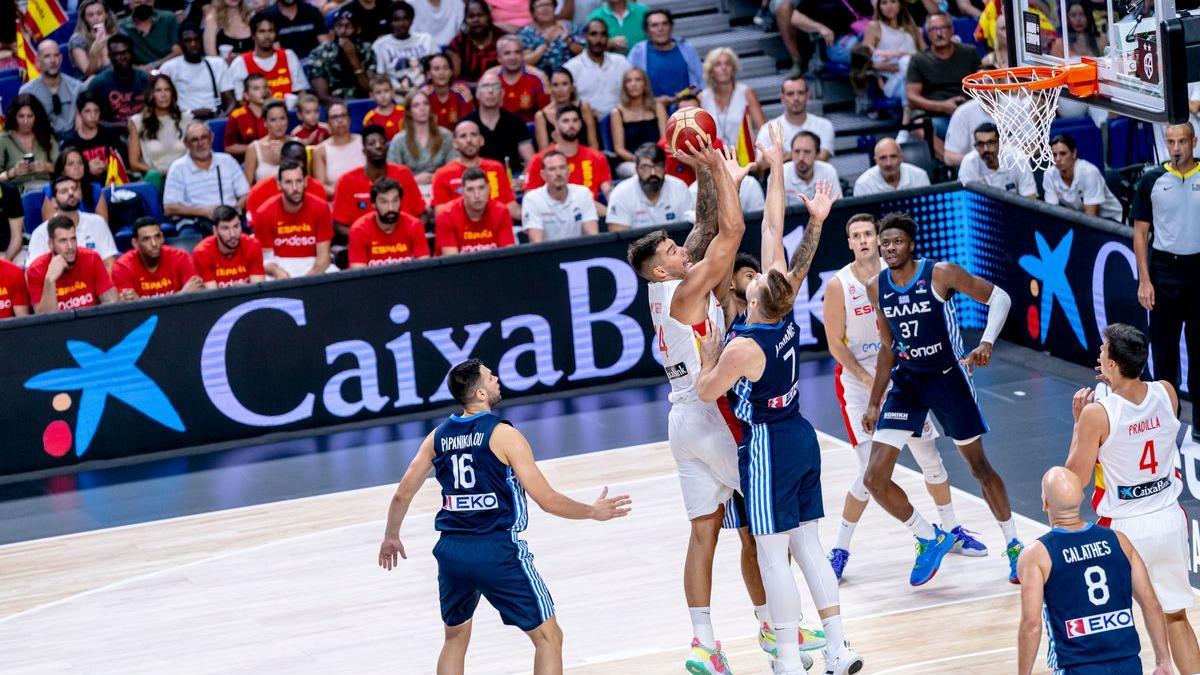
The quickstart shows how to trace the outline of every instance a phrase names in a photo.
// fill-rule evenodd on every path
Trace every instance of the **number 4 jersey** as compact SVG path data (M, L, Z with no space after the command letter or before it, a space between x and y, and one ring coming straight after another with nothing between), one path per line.
M442 506L435 519L435 529L441 532L465 534L485 534L502 531L511 531L514 537L526 528L527 516L525 492L511 467L500 461L490 449L490 441L493 431L498 424L508 424L491 412L482 412L467 416L451 415L433 433L434 453L433 465L436 479L441 486Z
M1175 415L1169 394L1160 382L1148 382L1146 397L1137 405L1112 392L1098 401L1106 410L1109 423L1108 437L1099 449L1098 460L1101 470L1093 503L1097 514L1104 518L1121 519L1153 513L1175 505L1183 485L1176 472L1176 437L1180 424Z

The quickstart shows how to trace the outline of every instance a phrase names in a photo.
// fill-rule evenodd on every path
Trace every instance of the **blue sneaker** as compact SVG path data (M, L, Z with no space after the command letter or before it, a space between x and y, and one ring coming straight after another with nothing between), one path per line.
M828 558L835 575L839 582L842 580L844 570L850 556L849 550L839 548L832 548L829 554Z
M949 533L957 539L951 552L970 557L982 557L988 554L986 546L974 537L974 533L959 525L952 529Z
M920 586L931 580L937 572L944 557L954 546L957 539L934 525L933 527L935 536L931 539L923 539L916 536L916 557L910 577L910 584L914 586Z
M1010 570L1009 578L1009 582L1013 584L1020 584L1017 568L1018 557L1023 549L1023 545L1019 540L1014 538L1007 544L1005 553L1008 558Z

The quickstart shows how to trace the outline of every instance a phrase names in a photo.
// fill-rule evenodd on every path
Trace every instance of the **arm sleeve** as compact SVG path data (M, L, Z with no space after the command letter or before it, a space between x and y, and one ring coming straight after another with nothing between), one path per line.
M1139 181L1134 197L1130 206L1130 219L1137 220L1153 223L1153 206L1151 197L1154 184L1161 175L1162 169L1156 168L1144 173Z

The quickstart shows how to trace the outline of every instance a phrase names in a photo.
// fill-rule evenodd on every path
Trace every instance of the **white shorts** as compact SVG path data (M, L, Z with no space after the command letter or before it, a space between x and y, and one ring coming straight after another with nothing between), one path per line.
M712 514L731 497L734 491L740 487L737 446L729 429L716 404L698 402L671 405L668 422L668 438L672 454L676 462L684 504L689 520Z
M844 421L851 445L855 446L872 441L872 434L866 432L862 426L862 419L865 414L870 398L870 387L848 373L839 363L835 370L835 390L842 410ZM940 436L932 422L932 413L927 415L921 437L935 439ZM866 369L871 372L871 368Z
M1164 612L1171 613L1192 607L1195 602L1194 593L1189 580L1190 553L1187 529L1189 521L1181 507L1173 506L1151 513L1125 518L1113 518L1109 526L1128 537L1147 567L1150 579Z

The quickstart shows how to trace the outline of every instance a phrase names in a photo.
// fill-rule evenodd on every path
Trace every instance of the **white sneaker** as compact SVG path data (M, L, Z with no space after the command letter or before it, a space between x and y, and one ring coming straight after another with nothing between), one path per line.
M847 645L831 656L828 650L825 653L825 675L852 675L861 671L863 667L863 659Z
M800 653L803 670L787 670L778 659L770 659L773 675L804 675L813 666L814 662L811 656L804 652Z

